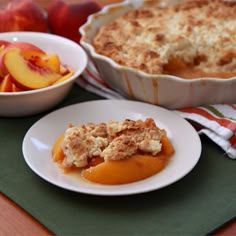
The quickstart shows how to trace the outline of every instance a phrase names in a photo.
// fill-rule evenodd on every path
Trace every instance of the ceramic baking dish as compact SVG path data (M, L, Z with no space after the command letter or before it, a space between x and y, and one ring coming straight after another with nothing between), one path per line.
M92 41L96 33L100 26L107 24L126 12L137 8L145 4L150 5L158 1L146 1L142 0L132 1L128 0L118 4L109 5L105 7L99 12L90 16L85 24L79 29L82 36L81 43L98 70L101 77L109 86L123 95L129 98L143 101L165 107L171 109L183 108L208 104L227 103L236 103L236 77L227 79L211 78L198 78L189 80L174 76L158 74L153 75L134 69L119 65L111 59L96 52L92 45Z

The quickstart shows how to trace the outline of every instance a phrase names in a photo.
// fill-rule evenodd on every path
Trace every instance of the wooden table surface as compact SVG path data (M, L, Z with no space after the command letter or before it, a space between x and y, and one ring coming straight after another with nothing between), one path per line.
M0 235L16 235L14 236L21 235L53 235L53 232L51 232L42 225L36 220L27 213L21 208L3 194L0 194ZM236 235L236 219L227 224L222 226L222 227L215 231L212 235L221 236L231 236ZM119 2L122 0L92 0L103 6L112 2ZM51 1L45 0L34 0L38 3L46 10ZM75 3L76 2L85 2L88 0L67 0L67 2ZM8 3L10 0L0 0L0 3Z
M53 232L51 232L42 225L36 220L27 213L12 201L2 194L0 194L0 235L4 235L8 236L13 235L17 236L20 235L53 235ZM211 235L220 236L232 236L236 235L236 220L233 221L228 223L229 224L224 225L213 233Z

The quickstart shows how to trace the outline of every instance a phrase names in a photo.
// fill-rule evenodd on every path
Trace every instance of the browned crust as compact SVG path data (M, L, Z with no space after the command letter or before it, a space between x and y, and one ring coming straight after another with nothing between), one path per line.
M214 72L223 73L236 73L236 1L210 0L193 0L165 7L140 8L136 10L128 12L109 24L100 28L93 41L96 52L111 58L119 64L138 69L151 74L161 74L168 63L174 58L181 62L188 67L197 68L210 73Z

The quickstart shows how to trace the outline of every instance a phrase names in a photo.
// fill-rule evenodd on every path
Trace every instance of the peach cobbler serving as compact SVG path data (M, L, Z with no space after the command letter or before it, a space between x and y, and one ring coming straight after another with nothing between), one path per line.
M179 76L183 78L211 77L222 78L228 78L236 75L236 1L222 0L191 0L167 6L143 7L130 11L119 17L114 21L102 26L98 31L92 42L96 52L110 58L119 64L143 71L149 74L167 74Z
M170 158L174 152L174 148L168 138L165 130L158 128L152 118L148 118L144 121L140 120L135 121L131 120L117 121L111 120L110 122L97 124L92 123L76 126L70 125L67 129L64 134L59 137L52 148L52 159L57 162L64 172L68 172L77 170L81 172L81 176L87 180L98 183L112 185L129 183L147 178L161 171L167 165Z

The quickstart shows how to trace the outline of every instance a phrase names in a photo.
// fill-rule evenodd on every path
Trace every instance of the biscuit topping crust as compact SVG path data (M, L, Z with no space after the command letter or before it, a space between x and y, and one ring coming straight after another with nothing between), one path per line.
M102 54L114 60L119 64L138 69L150 74L160 74L165 73L165 69L173 60L193 68L200 69L207 73L222 73L231 72L236 73L236 1L218 0L193 0L178 4L162 7L142 8L126 13L107 25L100 28L93 41L93 45L97 53Z
M127 120L121 122L117 121L111 121L107 124L103 123L97 124L89 123L85 125L77 126L71 126L66 130L64 139L62 146L65 156L62 165L64 167L70 167L74 165L77 167L85 167L93 157L99 156L105 160L118 160L125 159L137 153L147 153L154 156L161 151L161 145L160 141L165 132L158 128L152 118L148 118L144 121L138 120L137 121Z

